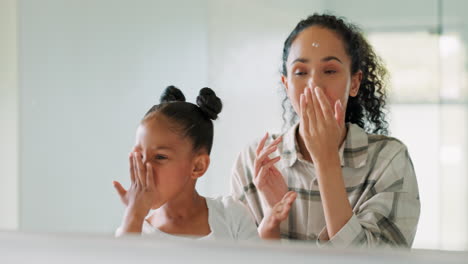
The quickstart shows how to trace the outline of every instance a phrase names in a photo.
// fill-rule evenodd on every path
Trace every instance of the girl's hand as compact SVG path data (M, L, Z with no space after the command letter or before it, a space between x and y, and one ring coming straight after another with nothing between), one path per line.
M318 163L325 162L337 155L345 129L345 112L340 101L338 99L334 105L335 113L333 113L333 109L328 99L320 87L313 89L308 87L300 97L301 123L300 130L307 149L314 163Z
M268 132L258 145L256 152L256 158L254 162L254 168L255 172L253 182L259 192L264 198L269 208L272 208L275 204L279 202L288 190L288 187L281 173L274 165L274 164L280 160L280 156L270 159L268 156L272 153L277 150L277 145L281 142L282 138L281 136L275 140L265 148L265 143L268 137Z
M281 201L274 205L272 209L263 219L258 228L258 231L261 238L266 239L280 239L280 223L285 220L288 216L292 203L296 200L297 194L293 191L288 191L281 200Z
M129 189L125 190L119 182L114 181L114 186L121 200L126 207L126 211L123 226L125 232L125 226L129 226L133 222L142 222L151 209L157 198L156 187L154 181L153 169L148 162L145 167L142 161L141 154L137 152L132 152L129 157L130 169L131 185Z

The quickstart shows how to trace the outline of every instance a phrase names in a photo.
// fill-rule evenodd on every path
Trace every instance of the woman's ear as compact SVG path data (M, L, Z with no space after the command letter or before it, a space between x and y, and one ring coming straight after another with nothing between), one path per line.
M193 179L197 179L204 175L208 168L210 163L210 157L208 154L204 153L203 154L199 154L195 157L192 168L192 172L191 176Z
M362 71L360 70L352 76L351 83L351 87L349 92L349 96L354 97L357 95L359 90L362 79Z
M281 75L281 83L282 81L284 88L285 86L286 91L288 90L287 77L288 76Z

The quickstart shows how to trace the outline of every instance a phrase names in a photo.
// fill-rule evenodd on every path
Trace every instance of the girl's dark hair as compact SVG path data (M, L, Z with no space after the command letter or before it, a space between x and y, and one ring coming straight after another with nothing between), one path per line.
M181 90L174 86L168 86L164 91L160 98L160 104L153 106L144 116L142 123L155 116L156 113L160 113L175 122L175 128L185 137L190 138L193 144L193 150L196 151L203 149L210 155L213 141L213 125L212 120L216 120L222 109L222 103L213 90L206 87L201 89L196 100L197 105L187 102Z
M356 124L369 133L384 134L388 134L388 124L386 120L384 111L386 98L385 86L387 71L380 59L375 53L373 49L363 36L360 29L356 26L347 22L342 18L327 14L315 14L299 22L284 42L281 73L287 77L287 71L286 64L291 46L296 37L304 30L312 26L319 26L333 31L342 39L346 53L351 57L351 73L354 74L362 70L362 80L356 97L349 97L345 117L345 122L350 122ZM284 126L291 125L297 120L297 115L291 105L286 94L282 101ZM287 119L288 110L289 111L289 125Z

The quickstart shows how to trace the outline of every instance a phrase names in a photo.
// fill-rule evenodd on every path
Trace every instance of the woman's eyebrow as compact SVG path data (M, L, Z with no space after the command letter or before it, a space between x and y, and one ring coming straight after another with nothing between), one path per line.
M341 60L334 56L328 56L321 59L322 62L327 62L333 60L335 60L342 64L344 63L341 61Z
M321 59L322 62L327 62L333 60L335 60L340 63L343 64L343 63L340 59L335 56L327 56ZM292 61L291 65L292 65L297 62L306 63L310 62L309 61L309 59L304 58L300 57L298 58L297 58L293 61Z
M310 62L309 61L309 60L305 58L300 57L298 58L297 58L293 61L292 61L290 65L292 65L297 62L306 63Z

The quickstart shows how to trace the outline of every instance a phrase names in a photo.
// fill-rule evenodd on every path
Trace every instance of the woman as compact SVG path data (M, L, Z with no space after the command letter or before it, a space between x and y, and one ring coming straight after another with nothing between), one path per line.
M376 247L381 246L412 247L420 212L420 204L416 176L406 146L395 138L387 137L387 125L384 112L385 98L384 84L386 71L371 47L356 27L334 16L315 14L299 22L284 43L281 79L286 93L282 108L286 111L285 103L291 102L293 112L290 122L294 124L282 135L267 135L240 153L233 169L231 184L233 195L248 206L258 225L288 191L295 191L298 195L292 206L287 221L264 221L261 226L265 225L277 231L269 237L305 240L316 240L319 245Z

